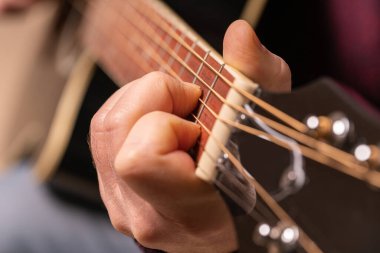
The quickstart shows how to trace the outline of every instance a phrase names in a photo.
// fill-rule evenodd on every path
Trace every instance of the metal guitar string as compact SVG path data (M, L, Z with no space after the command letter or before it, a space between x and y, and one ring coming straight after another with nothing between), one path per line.
M303 187L306 181L306 177L304 167L304 162L303 158L302 153L297 142L290 138L276 131L263 122L260 118L254 116L253 121L262 129L269 134L275 138L288 144L291 155L290 168L285 170L282 176L279 186L279 191L273 195L277 201L281 200L290 195L294 193ZM244 107L251 115L255 115L255 113L251 107L247 103ZM288 184L291 183L292 185Z

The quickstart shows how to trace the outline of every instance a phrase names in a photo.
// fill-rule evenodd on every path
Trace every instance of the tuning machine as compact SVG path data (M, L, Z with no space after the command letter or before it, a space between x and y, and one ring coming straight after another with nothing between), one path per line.
M268 253L280 253L289 252L295 249L297 245L300 236L298 226L289 226L279 221L275 226L271 226L266 223L259 223L256 227L255 231L253 235L253 240L259 245L267 248Z
M353 153L358 162L365 163L370 167L370 168L379 170L380 168L380 150L379 146L373 145L363 144L359 144L354 148Z
M310 135L322 140L332 143L336 145L341 145L348 141L352 135L354 130L354 125L343 113L339 112L334 112L327 116L323 116L309 115L304 121L309 130Z

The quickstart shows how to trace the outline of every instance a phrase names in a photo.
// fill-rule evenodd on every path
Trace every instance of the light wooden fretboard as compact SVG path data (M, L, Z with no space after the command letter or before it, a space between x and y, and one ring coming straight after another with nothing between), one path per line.
M83 29L83 40L85 45L96 58L100 64L115 81L120 86L151 71L160 70L186 82L190 82L200 85L203 91L202 99L218 116L234 120L238 114L225 104L216 96L215 92L230 102L241 105L246 101L239 93L230 87L231 83L250 91L258 87L256 85L235 70L225 64L220 56L178 17L161 2L154 0L98 0L89 3ZM197 114L199 121L212 131L213 138L209 137L207 131L203 130L199 144L197 157L198 165L197 175L207 181L212 181L215 175L215 163L222 152L213 139L217 136L219 142L225 144L230 136L230 128L216 119L211 112L200 104Z

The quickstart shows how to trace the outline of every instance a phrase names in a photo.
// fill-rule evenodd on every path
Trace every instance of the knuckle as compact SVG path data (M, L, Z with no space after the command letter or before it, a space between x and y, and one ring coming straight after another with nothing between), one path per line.
M123 126L125 118L124 112L121 110L117 110L115 111L109 112L105 117L103 121L103 130L109 132L114 131L112 130L118 129Z
M162 111L153 111L146 114L140 118L139 123L140 124L148 126L151 126L151 128L165 130L172 127L171 122L172 124L172 115ZM147 147L142 147L144 154L147 155L146 148Z
M99 112L95 113L91 120L90 125L90 131L91 133L102 132L104 131L104 123L106 115L107 114L102 113L98 111Z
M156 92L160 93L160 95L167 95L171 96L171 89L173 89L173 85L170 85L174 83L175 83L173 77L172 77L168 74L159 71L155 71L148 74L147 74L146 78L147 78L146 82L144 82L151 90L152 88L152 84L154 84L154 88Z
M153 111L144 115L141 119L141 120L146 121L146 123L158 125L157 124L163 123L167 123L167 120L168 114L162 111Z
M90 125L90 132L93 133L97 133L110 132L123 126L124 122L124 112L121 110L116 110L114 111L108 112L107 114L102 112L98 112L92 117Z
M153 71L144 76L144 79L148 81L157 83L163 85L161 84L165 84L171 80L172 80L172 77L169 75L165 73L158 71Z
M135 226L133 227L137 228L133 230L133 235L134 237L140 244L145 246L154 245L157 240L159 233L154 225L149 222L142 222Z
M126 235L129 235L130 233L130 231L125 221L119 216L114 216L110 215L110 219L111 223L115 230Z

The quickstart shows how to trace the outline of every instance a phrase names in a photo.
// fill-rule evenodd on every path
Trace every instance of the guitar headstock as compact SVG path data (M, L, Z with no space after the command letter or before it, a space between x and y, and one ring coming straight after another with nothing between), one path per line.
M285 149L264 138L259 138L239 131L235 137L239 145L242 164L271 195L289 215L294 221L323 252L380 252L380 246L376 237L380 232L380 220L377 215L380 208L380 192L378 187L380 128L380 116L356 100L344 89L329 79L320 79L289 94L273 94L261 93L260 98L305 124L310 129L305 135L315 141L316 159L308 159L315 157L306 155L303 149L296 149L299 141L286 137L290 147L294 144L295 148ZM295 245L300 242L293 243L292 247L281 241L286 227L274 218L273 212L258 195L255 215L261 217L249 225L243 220L247 240L255 241L257 252L272 252L273 247L283 252L294 249L298 252L310 252ZM265 132L279 140L285 136L257 120L251 120L248 124ZM251 105L256 113L269 117L271 116L257 106ZM329 166L338 164L342 162L345 166ZM323 163L334 159L337 161ZM321 158L325 151L328 154ZM249 226L256 227L253 231ZM261 234L264 230L268 234Z

